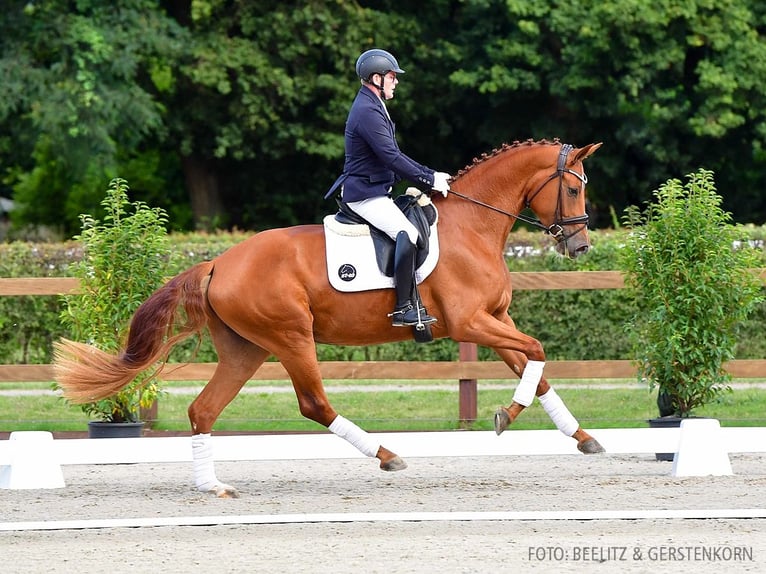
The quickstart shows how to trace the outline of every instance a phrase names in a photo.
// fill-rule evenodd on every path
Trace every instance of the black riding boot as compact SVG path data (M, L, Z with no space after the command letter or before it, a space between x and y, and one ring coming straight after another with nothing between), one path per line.
M392 326L412 326L421 324L425 325L435 323L437 319L428 315L424 307L420 306L419 297L415 296L415 281L414 272L416 252L416 246L411 243L408 235L404 230L397 234L394 261L394 274L396 298L396 306L393 312L389 315L392 319Z

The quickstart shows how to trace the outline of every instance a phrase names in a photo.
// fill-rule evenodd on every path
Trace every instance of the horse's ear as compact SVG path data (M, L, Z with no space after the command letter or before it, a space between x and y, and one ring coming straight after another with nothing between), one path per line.
M602 142L590 144L576 150L576 152L570 156L570 165L578 162L582 161L591 155L596 151L602 146Z

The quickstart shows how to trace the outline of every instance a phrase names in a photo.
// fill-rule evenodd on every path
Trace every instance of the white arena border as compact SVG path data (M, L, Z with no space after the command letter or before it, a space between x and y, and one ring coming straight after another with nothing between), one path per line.
M371 433L379 443L404 458L472 456L519 456L580 454L576 447L576 441L555 430L509 430L498 436L492 431L448 431ZM365 458L352 445L330 433L247 435L226 436L213 433L214 459L220 461L294 460ZM191 462L191 437L144 437L139 438L87 439L54 439L52 454L61 465L78 464L106 464ZM631 429L588 429L609 454L677 453L680 436L680 428L635 428ZM726 453L766 453L766 427L721 427L719 439ZM0 444L0 466L10 464L11 441L3 440Z
M374 522L565 520L709 519L743 519L766 518L766 509L631 510L603 511L455 512L297 514L271 515L169 517L122 519L91 519L72 521L0 522L0 531L86 529L157 526L205 526L209 525ZM509 430L499 436L491 431L402 432L372 433L383 445L405 458L472 456L488 456L583 455L577 450L575 441L556 430ZM50 455L62 464L191 463L191 437L146 437L118 439L52 439ZM213 436L214 458L219 461L342 459L364 458L352 445L329 433L312 434ZM604 447L608 454L648 454L678 451L681 428L638 428L634 429L593 429L589 431ZM766 427L721 427L719 440L726 453L766 453ZM10 464L12 441L0 441L0 466Z
M687 519L766 519L766 509L713 509L665 510L576 511L493 511L480 512L464 511L448 512L342 513L238 515L168 517L113 519L89 519L77 520L12 522L0 523L0 531L42 531L147 527L178 526L257 525L352 523L411 522L492 521L559 521L626 520Z

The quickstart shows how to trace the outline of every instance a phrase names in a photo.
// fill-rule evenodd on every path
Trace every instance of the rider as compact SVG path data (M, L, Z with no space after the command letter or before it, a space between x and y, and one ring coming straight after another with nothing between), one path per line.
M395 241L394 275L396 304L391 314L393 327L435 323L437 319L428 315L424 307L418 308L418 299L415 295L415 262L418 231L391 199L392 185L403 179L425 189L432 189L448 196L450 174L435 171L416 162L400 151L395 138L395 126L385 106L385 100L393 99L398 80L397 75L404 73L394 56L382 49L371 49L361 54L356 63L356 73L362 84L349 112L345 129L345 162L343 172L325 197L330 196L341 185L341 197L344 204L370 224L384 232Z

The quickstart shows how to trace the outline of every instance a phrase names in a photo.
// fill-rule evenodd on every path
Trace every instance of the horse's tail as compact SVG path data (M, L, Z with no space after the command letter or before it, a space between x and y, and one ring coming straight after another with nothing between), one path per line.
M131 320L128 339L123 350L115 355L100 350L90 345L62 339L54 344L54 378L63 391L63 396L72 403L79 404L100 400L114 395L135 379L138 374L167 356L173 346L192 335L200 333L207 323L206 310L207 306L206 293L202 286L214 267L212 262L203 262L176 276L150 296L136 311ZM149 380L161 372L161 365ZM178 312L182 304L185 318Z

